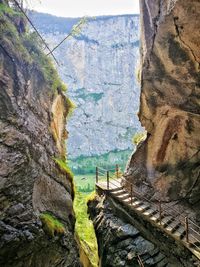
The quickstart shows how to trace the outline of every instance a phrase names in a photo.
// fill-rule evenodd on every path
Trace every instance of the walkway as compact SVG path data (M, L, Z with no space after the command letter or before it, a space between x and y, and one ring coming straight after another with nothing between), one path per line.
M160 203L156 204L148 199L143 197L140 197L139 193L135 191L132 184L130 184L130 192L122 187L120 175L118 166L116 164L116 168L110 171L108 171L102 168L96 168L96 187L102 190L102 191L109 192L110 195L127 206L132 209L147 220L151 222L154 226L158 227L176 240L178 240L188 249L200 260L200 227L187 217L182 214L180 214L176 208L167 206L166 204ZM110 175L112 172L112 176Z

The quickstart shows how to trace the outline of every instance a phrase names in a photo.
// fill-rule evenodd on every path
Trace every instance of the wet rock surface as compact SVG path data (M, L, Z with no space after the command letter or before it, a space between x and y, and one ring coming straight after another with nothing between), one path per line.
M200 34L198 29L200 5L199 1L186 1L182 0L172 1L141 1L142 21L142 57L141 62L142 76L139 119L149 134L146 141L139 145L136 151L132 156L125 173L125 178L132 182L144 196L148 193L151 198L163 201L184 201L184 207L188 207L189 213L196 212L196 218L198 221L199 213L200 197L199 193L200 187L199 165L200 155L200 140L199 136L200 126L199 94L200 84L199 85L200 73L199 42Z

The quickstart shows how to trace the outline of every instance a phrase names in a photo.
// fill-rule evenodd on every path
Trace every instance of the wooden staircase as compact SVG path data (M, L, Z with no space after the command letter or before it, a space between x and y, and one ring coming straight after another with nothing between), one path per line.
M168 213L164 212L161 213L159 209L155 207L155 203L151 203L151 202L143 199L133 194L131 195L126 189L121 186L121 179L109 179L109 187L108 184L108 179L103 181L98 181L95 186L106 192L109 192L109 194L112 198L116 199L124 204L131 209L134 209L135 212L141 216L145 217L145 219L151 222L154 226L158 227L163 230L166 234L171 236L176 240L178 240L188 249L200 260L200 233L195 230L191 233L186 233L186 229L185 221L181 222L178 217L174 217ZM194 263L194 266L200 266L200 263Z

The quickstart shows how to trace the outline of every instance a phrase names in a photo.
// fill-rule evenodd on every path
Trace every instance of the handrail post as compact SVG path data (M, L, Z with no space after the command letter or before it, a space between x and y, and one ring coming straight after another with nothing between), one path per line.
M185 226L186 238L186 242L189 243L189 230L188 217L185 217Z
M162 212L161 201L159 199L159 221L161 225L162 216Z
M109 171L107 171L107 190L109 190Z
M131 183L131 206L133 203L133 185Z
M119 177L119 167L117 163L116 165L116 175L118 179Z
M98 167L96 167L96 183L98 183Z

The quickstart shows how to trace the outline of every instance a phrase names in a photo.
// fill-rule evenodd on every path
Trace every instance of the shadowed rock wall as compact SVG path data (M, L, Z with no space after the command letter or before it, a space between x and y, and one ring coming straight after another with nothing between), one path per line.
M20 17L14 18L11 10L9 14L0 14L1 25L0 32L0 266L5 267L21 267L35 266L39 267L58 266L80 266L77 246L74 236L74 225L75 221L72 204L73 189L71 180L67 173L63 173L55 163L54 158L62 158L65 153L65 141L66 133L65 126L68 110L66 98L60 90L54 92L49 82L45 79L44 72L32 58L22 42L24 37L19 31L19 25ZM55 230L54 235L49 235L42 224L40 216L43 212L47 212L64 224L64 231L61 235Z
M125 171L125 178L134 183L137 187L144 195L148 193L153 199L160 199L164 201L185 201L185 205L192 206L198 215L198 210L200 198L200 168L199 164L200 156L200 108L199 104L200 92L200 33L199 29L200 17L200 2L196 0L189 1L181 0L172 1L145 0L141 0L141 28L142 32L141 63L141 90L139 118L142 124L148 132L148 137L142 144L138 145L136 152L132 156Z

